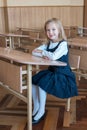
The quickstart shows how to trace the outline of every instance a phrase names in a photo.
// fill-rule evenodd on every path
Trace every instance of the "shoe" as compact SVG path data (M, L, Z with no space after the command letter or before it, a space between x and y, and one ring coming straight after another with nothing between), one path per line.
M35 117L38 112L39 111L37 111L33 116L32 114L32 118L34 118L34 115Z
M32 124L37 124L38 123L45 118L46 113L44 113L42 117L41 115L41 118L37 120L34 120L34 118L32 118Z
M34 115L35 117L37 113L36 112L33 116L32 114L32 118L34 118Z

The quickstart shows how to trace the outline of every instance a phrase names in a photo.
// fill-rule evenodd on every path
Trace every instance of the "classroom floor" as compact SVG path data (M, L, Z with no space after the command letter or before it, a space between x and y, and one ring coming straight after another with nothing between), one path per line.
M33 125L33 130L87 130L87 93L79 93L79 95L77 99L76 100L76 122L75 122L68 127L63 127L64 114L65 108L65 102L62 102L62 103L55 99L51 97L50 99L48 95L46 106L46 116L39 124L35 125ZM0 88L0 130L27 130L27 107L26 103L25 103L7 92L6 90L1 87ZM87 88L87 79L81 79L79 83L79 88ZM26 95L26 92L25 93Z

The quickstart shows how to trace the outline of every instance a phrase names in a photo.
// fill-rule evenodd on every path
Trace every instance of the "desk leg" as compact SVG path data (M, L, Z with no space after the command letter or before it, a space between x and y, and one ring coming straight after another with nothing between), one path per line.
M28 126L28 130L32 130L32 65L27 65L27 69L28 73L27 71L28 75L27 80L28 80L27 85L27 99L28 99L27 103L27 107L28 121L27 122Z
M11 37L11 48L14 49L15 48L14 45L14 37Z
M9 37L9 45L12 50L12 39L13 38Z
M21 44L20 37L18 37L18 47L21 47Z

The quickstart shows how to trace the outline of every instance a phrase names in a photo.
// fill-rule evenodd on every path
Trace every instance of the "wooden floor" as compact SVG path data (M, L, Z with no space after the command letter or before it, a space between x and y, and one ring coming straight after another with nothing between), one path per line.
M87 130L87 93L84 94L84 93L79 92L79 96L76 99L76 122L72 122L74 123L69 125L71 126L67 127L63 127L64 116L65 106L65 102L60 103L60 101L53 97L50 97L50 99L48 95L46 106L46 116L44 120L43 120L38 124L33 126L33 130ZM27 130L27 104L22 101L21 101L17 98L8 93L7 91L0 87L0 130ZM83 79L81 79L81 81L79 83L79 88L87 88L87 80ZM67 118L66 119L67 121Z

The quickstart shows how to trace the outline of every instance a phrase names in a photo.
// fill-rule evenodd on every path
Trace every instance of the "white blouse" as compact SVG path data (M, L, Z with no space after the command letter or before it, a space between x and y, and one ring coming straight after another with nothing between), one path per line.
M42 50L42 53L32 52L32 55L41 57L46 56L51 60L56 60L63 56L64 55L66 55L68 51L67 44L67 43L67 42L65 41L61 42L61 43L55 51L53 52L46 51L47 47L47 44L44 44L35 49L39 49ZM54 43L50 42L49 50L50 49L51 49L57 46L58 42Z

